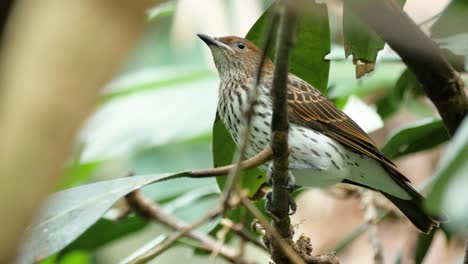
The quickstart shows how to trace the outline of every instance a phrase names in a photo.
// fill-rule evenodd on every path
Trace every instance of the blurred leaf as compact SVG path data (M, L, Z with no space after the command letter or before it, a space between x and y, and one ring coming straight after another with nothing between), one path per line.
M398 74L406 68L403 63L399 61L392 61L379 63L379 66L372 72L362 77L358 80L355 79L353 69L351 66L351 62L347 61L334 61L331 63L330 78L329 83L330 85L327 96L333 99L345 98L354 95L361 97L366 96L373 92L384 90L390 90L395 85L398 78Z
M353 12L351 1L358 1L356 0L347 0L343 2L343 31L345 54L346 57L353 55L353 62L356 66L356 78L359 78L369 72L373 71L377 56L377 54L384 46L385 42L363 21ZM398 5L403 6L406 0L398 0ZM360 0L363 5L367 1Z
M440 119L429 118L422 120L420 120L404 127L393 133L382 148L382 153L390 159L395 159L402 156L432 148L448 140L449 136L443 123Z
M167 240L168 236L164 234L158 236L154 239L144 245L136 250L130 255L118 263L124 264L129 263L130 263L140 256L141 256L147 253L152 249L156 247Z
M432 26L430 32L431 30L431 36L435 38L443 38L465 32L468 32L466 25L466 18L468 10L468 1L464 0L452 0L451 2Z
M92 175L92 173L105 161L94 161L90 162L82 163L75 162L65 168L64 174L61 178L60 182L60 186L57 188L60 190L66 189L83 183L87 181Z
M415 252L415 256L414 263L423 263L423 261L432 243L436 230L437 229L433 229L430 234L422 234L424 233L419 234L416 245Z
M62 255L68 252L75 250L84 250L92 252L112 241L141 230L146 227L149 221L133 214L118 221L105 218L101 218L74 241L59 253ZM218 195L212 195L218 193L218 189L213 189L213 186L207 186L204 188L194 188L189 192L182 194L178 197L163 204L165 212L173 215L185 221L189 222L202 216L211 208L218 199Z
M450 4L446 8L441 15L431 27L431 35L442 48L444 48L444 55L458 71L464 71L468 70L468 62L467 58L468 54L468 29L466 26L466 18L468 11L468 1L464 0L452 0Z
M148 20L155 20L172 15L175 13L176 5L176 1L166 1L166 2L158 4L149 10L147 12L147 16Z
M213 72L213 77L180 83L167 89L159 89L147 90L114 100L102 105L98 110L87 122L81 132L81 139L86 144L80 162L88 162L98 160L104 160L120 158L127 158L136 152L149 146L155 147L178 141L189 139L210 133L212 126L212 121L215 115L217 86L218 82ZM152 77L162 75L166 71L158 70L159 71L147 73ZM127 85L121 80L122 89L125 89L138 82L134 80ZM173 69L167 70L167 75L171 76ZM170 77L160 76L162 80ZM112 87L120 86L116 84Z
M169 87L206 79L217 76L210 70L206 69L194 69L172 68L168 67L164 69L157 69L161 73L156 75L154 71L144 71L137 73L128 74L116 80L109 85L101 98L104 103L114 99L149 90Z
M60 255L64 255L71 251L78 250L84 250L92 252L110 242L143 229L148 225L148 221L137 216L129 216L119 221L110 220L105 218L101 218L74 241L66 247L60 252Z
M348 98L348 99L342 110L353 120L367 133L375 131L383 127L383 122L380 116L376 113L375 109L370 106L363 101L357 96L352 96Z
M390 90L388 95L377 102L378 109L378 113L383 117L381 118L386 118L390 116L400 109L401 104L405 102L412 94L420 94L422 89L421 85L412 72L407 68L400 76L396 83L394 88Z
M232 163L233 156L237 148L231 136L220 119L217 119L213 126L213 159L214 167L224 166ZM254 169L245 170L240 173L239 181L242 187L249 190L249 196L253 196L259 189L266 180L266 176L265 172L257 168L252 168ZM226 178L221 176L216 178L217 182L221 189L223 189Z
M54 194L49 197L34 223L27 231L27 236L21 249L19 263L31 263L45 258L57 252L69 244L93 224L119 199L130 192L150 183L156 182L173 178L182 177L183 173L177 174L167 174L145 175L124 178L85 185L62 191Z
M330 31L328 17L328 13L326 4L318 4L313 1L305 1L302 13L298 19L298 24L297 28L295 45L292 51L289 71L293 73L323 92L325 92L327 87L330 63L323 58L330 52ZM271 6L256 22L249 31L246 37L258 46L262 48L264 36L273 10ZM274 44L268 53L269 57L273 60L275 51Z
M449 146L439 163L435 175L436 180L432 190L426 200L425 204L430 212L435 213L442 211L449 215L450 221L447 225L451 230L459 230L460 227L465 229L464 232L467 233L468 213L466 206L468 203L468 193L466 189L468 182L468 118L465 118L463 122L458 129Z

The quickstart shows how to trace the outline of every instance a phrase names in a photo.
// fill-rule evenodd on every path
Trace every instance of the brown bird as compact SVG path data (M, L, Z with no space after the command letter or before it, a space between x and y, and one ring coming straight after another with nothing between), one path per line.
M351 119L316 89L295 75L288 73L288 113L290 125L289 134L289 143L291 150L289 158L290 168L298 186L326 186L340 182L348 183L368 188L380 192L399 208L418 229L426 233L439 224L438 220L426 214L422 207L423 197L409 185L409 181L396 167L394 163L383 155L369 136ZM243 114L247 106L248 89L253 89L257 68L263 52L248 40L233 36L213 38L203 34L197 34L210 48L220 77L218 110L220 117L237 145L244 123ZM247 146L246 155L252 157L265 148L270 140L270 126L272 115L272 104L271 91L274 66L270 59L266 59L259 87L260 92L252 121L253 130Z

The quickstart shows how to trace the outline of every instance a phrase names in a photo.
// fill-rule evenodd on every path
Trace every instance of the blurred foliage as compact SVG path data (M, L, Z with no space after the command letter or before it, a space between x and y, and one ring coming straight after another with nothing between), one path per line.
M373 70L377 57L378 52L383 49L385 42L366 24L354 13L350 4L350 1L358 1L356 0L347 0L343 2L343 33L345 53L346 58L347 56L352 55L354 64L356 65L356 78L359 78L365 74ZM398 0L397 2L402 8L406 0ZM361 2L366 2L361 0Z
M406 155L420 151L430 149L448 140L449 138L448 132L440 119L428 118L430 119L423 119L399 129L392 135L390 137L382 148L382 152L387 157L391 159L395 159L400 157Z
M102 179L115 178L130 170L138 175L168 173L230 164L236 147L220 120L211 123L215 115L217 75L209 65L199 65L203 61L201 44L189 49L182 49L172 39L173 15L177 8L177 1L167 1L165 5L149 10L147 32L115 80L108 85L102 95L102 103L96 114L83 130L77 152L66 166L63 178L57 189L67 191L53 195L55 209L44 209L43 214L50 225L41 229L30 243L35 244L27 257L41 249L46 241L54 241L42 256L59 252L41 263L91 263L102 248L151 229L150 222L132 214L118 221L111 215L115 208L104 215L105 211L117 200L133 188L164 177L151 175L100 182L99 188L93 185L76 186ZM344 47L330 36L330 18L326 5L310 1L299 23L296 44L292 54L291 71L324 92L341 108L353 96L376 101L377 112L382 119L387 119L402 111L410 112L417 120L394 131L382 148L383 153L392 159L431 149L449 140L443 124L431 107L422 99L424 95L418 81L398 58L379 57L375 70L356 81L353 59L374 64L384 43L350 11L345 0L343 24ZM452 234L467 234L468 215L464 207L468 202L466 192L468 169L466 162L468 158L468 126L466 121L453 140L433 179L435 183L426 206L433 212L445 211L454 221L442 227L450 239ZM219 177L217 182L214 178L198 179L179 178L146 186L142 193L162 205L166 211L188 222L198 219L213 207L218 200L223 178ZM457 54L464 56L466 28L463 23L466 19L466 1L454 0L440 16L431 29L432 35L443 46ZM242 185L253 195L264 181L265 173L258 168L244 172ZM271 7L254 24L246 36L261 47ZM254 236L260 236L248 228L253 218L243 207L228 212L226 217L245 226L245 231ZM432 244L433 234L420 236L415 252L415 264L423 260ZM362 224L334 248L341 252L368 228ZM222 226L216 221L204 225L200 230L215 237ZM324 58L330 51L331 42L345 55L334 56L330 61ZM255 205L263 211L264 200L257 200ZM230 232L225 239L230 244L233 236ZM183 242L184 246L194 248L194 244ZM77 218L77 211L87 216ZM267 53L273 58L274 48ZM353 60L345 59L352 53ZM134 127L127 131L122 127ZM381 219L389 214L383 212Z
M426 206L432 213L445 212L450 218L450 222L446 224L452 231L456 230L468 236L468 210L465 209L468 202L468 194L465 187L468 186L468 136L468 119L467 117L457 131L439 165L435 175L435 182L431 192L426 201Z

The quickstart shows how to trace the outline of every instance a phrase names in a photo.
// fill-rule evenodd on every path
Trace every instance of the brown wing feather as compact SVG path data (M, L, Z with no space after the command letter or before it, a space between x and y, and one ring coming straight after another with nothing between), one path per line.
M381 153L371 138L350 118L344 113L333 105L333 103L324 96L316 89L295 75L290 74L288 85L288 111L290 122L305 126L318 131L336 140L352 150L365 155L378 161L388 170L394 175L396 175L404 181L409 181L397 169L394 164Z

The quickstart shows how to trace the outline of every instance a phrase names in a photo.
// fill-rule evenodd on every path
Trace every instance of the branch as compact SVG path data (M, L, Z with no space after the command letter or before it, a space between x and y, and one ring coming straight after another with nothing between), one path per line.
M288 67L290 59L290 52L294 44L297 18L297 6L293 6L298 1L283 1L282 12L275 56L275 64L273 81L272 86L273 108L272 123L271 122L272 137L271 144L273 152L273 164L272 177L273 181L272 188L271 211L275 217L273 217L272 225L281 236L288 240L292 240L292 233L289 215L289 201L290 193L284 186L288 185L289 162L288 159L289 154L288 145L288 135L289 123L287 115L287 95ZM289 259L279 247L278 241L269 239L272 243L272 258L275 263L289 263Z
M190 225L168 214L160 207L152 201L142 195L140 191L134 191L126 196L126 200L133 210L142 217L155 220L175 230L179 230L180 231L154 249L143 256L133 260L134 263L138 263L144 260L150 259L154 257L180 238L186 236L198 242L200 249L210 252L217 251L220 256L231 262L239 261L237 250L225 245L219 243L209 236L194 229L208 220L220 214L220 210L216 210L208 214L200 220L195 223ZM244 260L239 263L246 263Z
M421 83L430 100L434 103L450 134L453 135L468 111L468 100L464 88L464 84L459 75L444 57L440 49L434 41L424 34L405 12L403 12L393 0L348 0L355 12L397 53L408 67L415 75Z
M189 172L189 177L208 177L226 175L231 174L233 171L237 173L244 169L248 169L256 167L264 163L270 159L272 155L272 151L271 147L267 146L266 148L253 157L247 160L241 162L228 165L220 167L208 169L192 170L194 171Z

